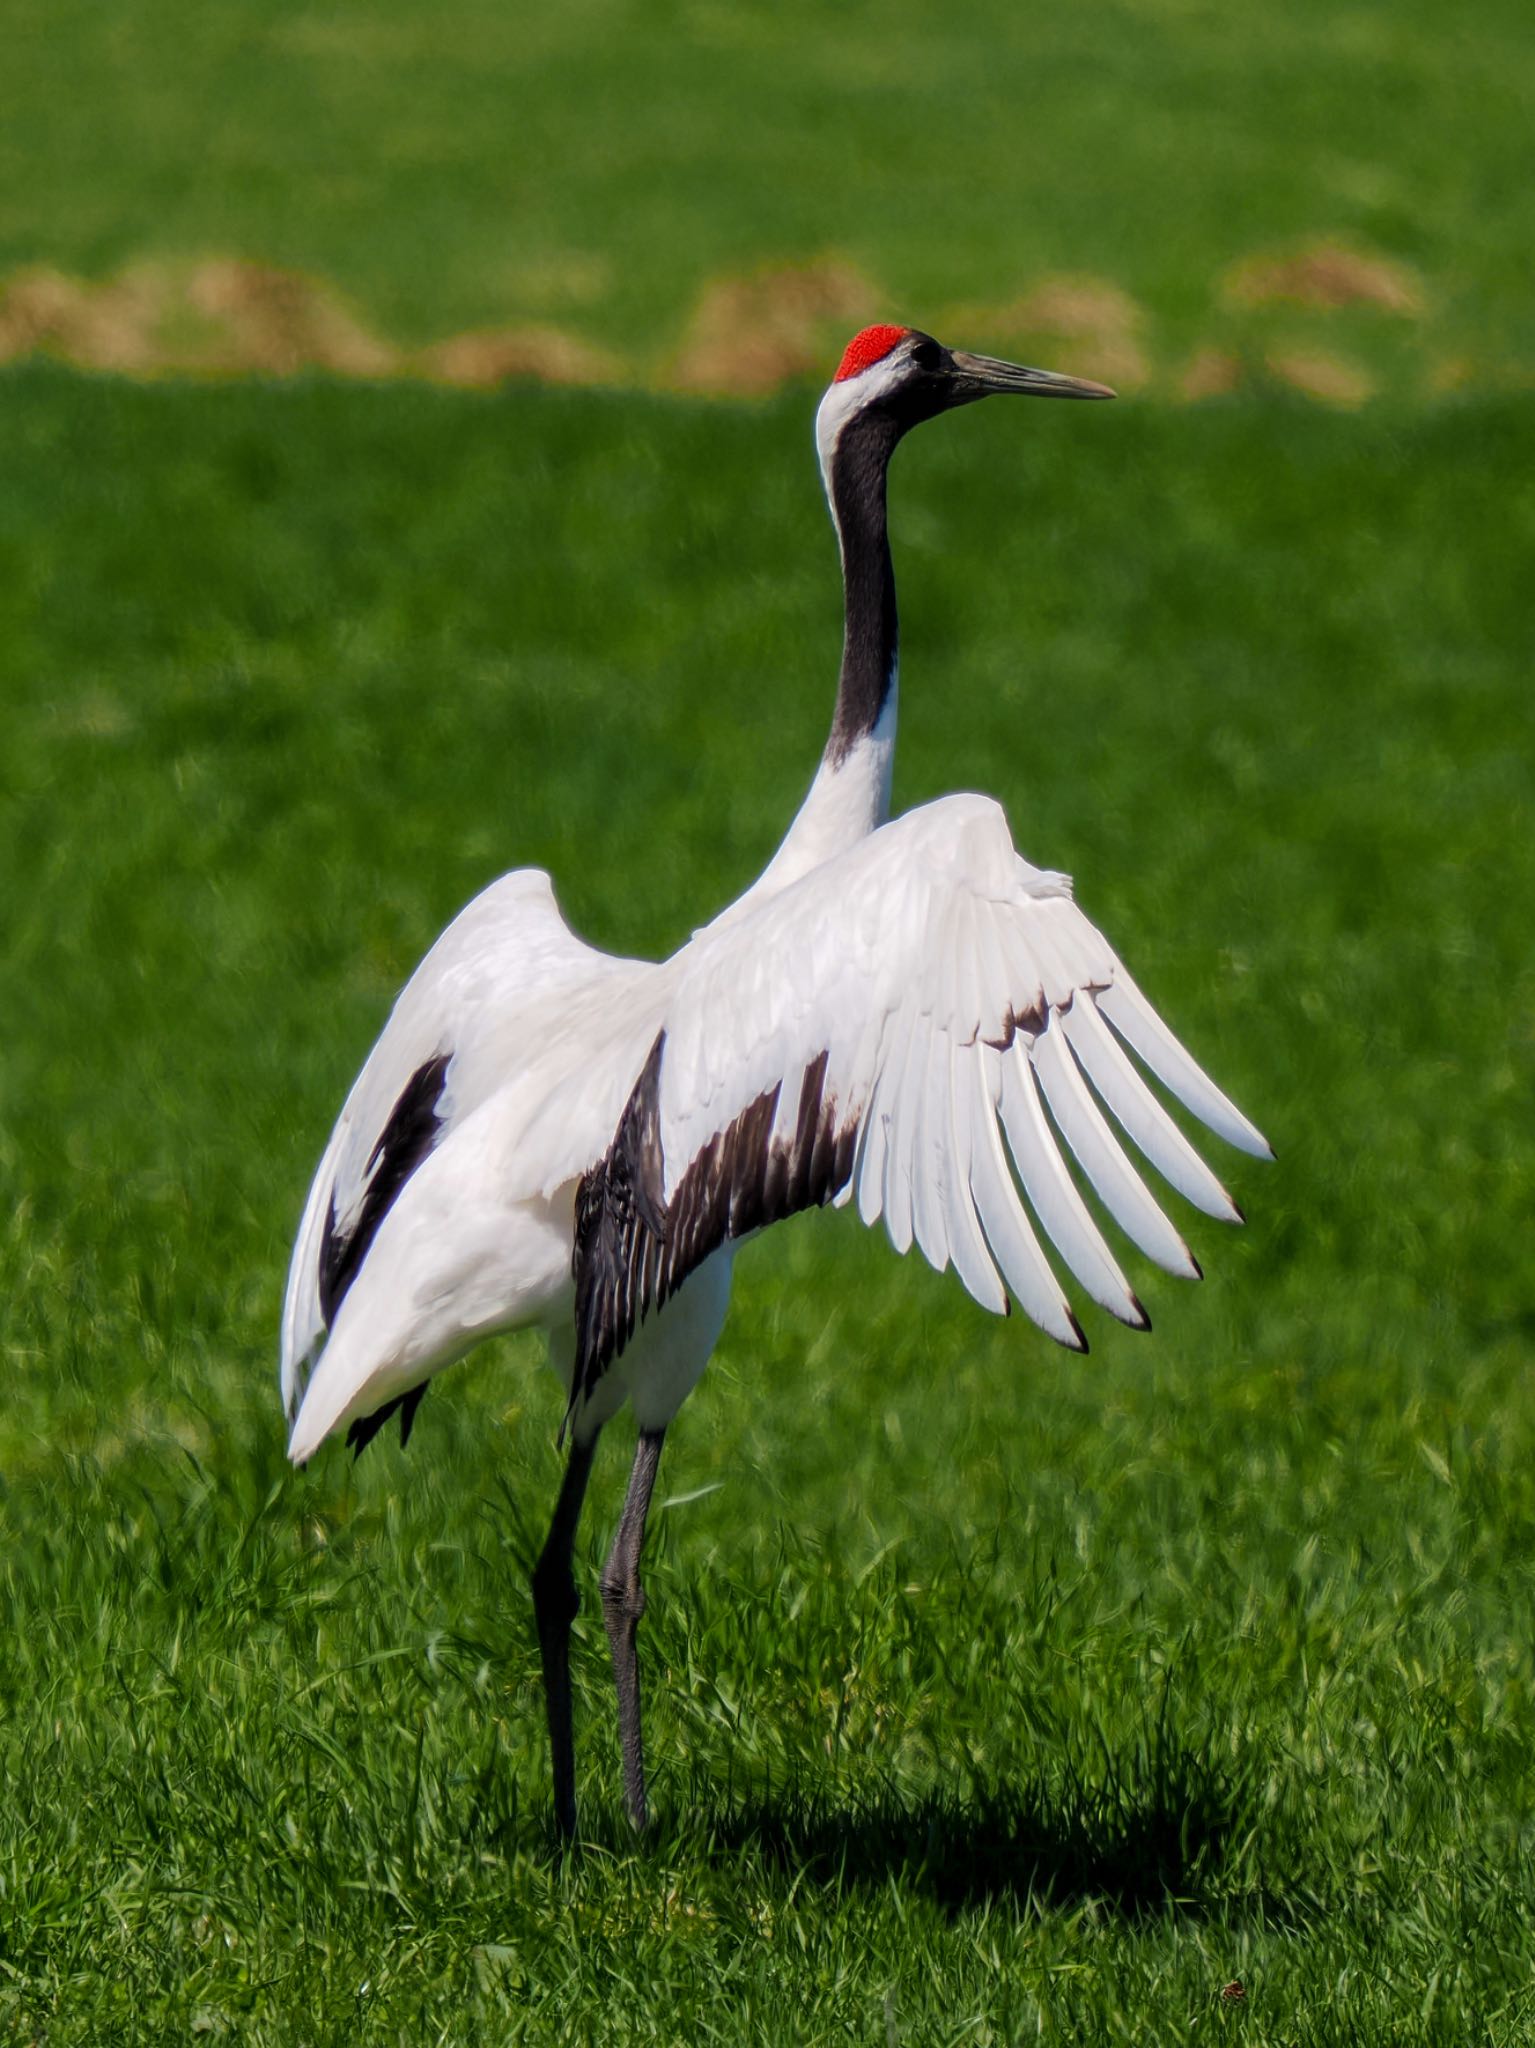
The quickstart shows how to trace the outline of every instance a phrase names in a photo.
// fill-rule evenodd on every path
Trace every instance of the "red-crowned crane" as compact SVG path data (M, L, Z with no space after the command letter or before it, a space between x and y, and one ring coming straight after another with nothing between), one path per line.
M569 1638L578 1602L570 1558L599 1432L627 1399L639 1429L632 1479L600 1588L616 1678L626 1806L637 1828L648 1822L636 1644L645 1521L667 1427L702 1373L724 1322L735 1249L757 1230L812 1205L851 1202L904 1253L913 1242L994 1312L1014 1302L1063 1346L1087 1348L1019 1195L1090 1297L1133 1328L1148 1321L1065 1165L1062 1140L1113 1219L1152 1261L1174 1274L1198 1278L1195 1261L1122 1150L1109 1116L1171 1185L1208 1216L1240 1221L1233 1203L1160 1102L1127 1049L1209 1128L1243 1151L1269 1157L1266 1141L1176 1042L1073 899L1069 880L1020 858L995 801L956 794L887 821L897 702L897 611L886 519L887 466L901 437L916 424L994 394L1080 399L1112 397L1103 386L949 349L919 330L882 324L855 336L816 415L817 452L843 559L845 634L835 714L817 775L778 852L744 895L664 963L604 956L569 931L544 872L522 869L492 884L449 925L407 985L343 1108L311 1189L293 1253L282 1326L282 1386L296 1463L340 1429L358 1450L397 1411L404 1440L428 1378L492 1332L538 1327L567 1393L568 1463L533 1582L560 1831L576 1828Z

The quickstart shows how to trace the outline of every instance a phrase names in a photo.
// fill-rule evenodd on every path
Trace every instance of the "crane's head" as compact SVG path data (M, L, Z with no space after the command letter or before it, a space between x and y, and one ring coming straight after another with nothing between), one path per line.
M948 348L921 330L893 325L868 326L850 341L817 415L817 438L824 469L847 426L863 421L887 453L912 425L995 394L1076 399L1108 399L1116 393L1101 384Z

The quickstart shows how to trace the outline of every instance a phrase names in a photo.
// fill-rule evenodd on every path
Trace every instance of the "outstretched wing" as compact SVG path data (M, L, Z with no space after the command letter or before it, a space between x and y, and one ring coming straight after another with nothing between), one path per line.
M366 1257L377 1230L422 1160L490 1094L527 1052L517 1044L519 1019L528 1016L531 999L566 981L586 979L604 958L573 935L560 913L546 873L522 869L499 879L469 904L443 933L407 984L345 1103L312 1185L292 1255L282 1323L281 1384L289 1422L295 1417L316 1355ZM353 1425L359 1449L384 1415ZM407 1430L415 1403L407 1396L401 1426Z
M905 815L760 907L703 931L677 959L664 1019L607 1151L578 1189L575 1261L578 1352L573 1401L590 1390L645 1316L718 1246L809 1205L854 1198L866 1224L881 1217L898 1252L915 1242L939 1271L952 1264L978 1302L1004 1312L1011 1297L1058 1342L1085 1350L1085 1337L1041 1248L1029 1211L1091 1298L1134 1327L1148 1321L1066 1166L1067 1147L1111 1215L1149 1257L1171 1272L1197 1278L1199 1268L1126 1154L1109 1118L1179 1192L1211 1216L1240 1221L1235 1205L1166 1111L1126 1048L1211 1129L1241 1149L1267 1158L1268 1144L1167 1031L1103 938L1075 907L1066 878L1035 869L1016 855L1000 807L981 797L952 797Z

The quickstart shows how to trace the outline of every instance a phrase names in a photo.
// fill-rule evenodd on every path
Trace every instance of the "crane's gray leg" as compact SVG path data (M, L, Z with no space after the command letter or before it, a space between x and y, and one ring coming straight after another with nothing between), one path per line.
M610 1641L617 1690L626 1805L631 1822L638 1831L646 1830L649 1819L644 1766L638 1661L636 1641L638 1622L647 1605L638 1572L649 1506L665 1436L665 1428L640 1431L627 1495L615 1540L600 1579L604 1618Z
M595 1433L589 1442L573 1441L547 1539L531 1577L541 1656L551 1750L556 1824L563 1837L573 1838L576 1826L572 1705L569 1654L571 1625L580 1605L571 1566L571 1556L596 1445Z

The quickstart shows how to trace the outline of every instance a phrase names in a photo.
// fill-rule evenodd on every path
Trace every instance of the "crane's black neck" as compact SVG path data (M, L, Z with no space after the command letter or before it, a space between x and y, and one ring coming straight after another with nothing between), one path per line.
M827 466L826 484L841 547L844 583L845 633L836 709L824 759L829 767L838 768L857 743L874 733L894 688L898 650L898 622L894 578L887 531L886 484L889 462L902 429L893 418L880 414L851 418L841 430Z

